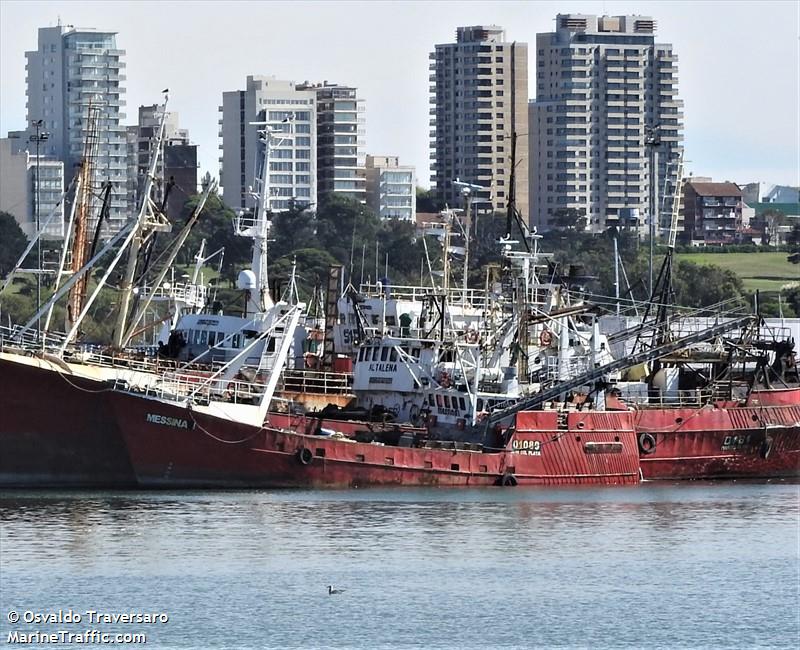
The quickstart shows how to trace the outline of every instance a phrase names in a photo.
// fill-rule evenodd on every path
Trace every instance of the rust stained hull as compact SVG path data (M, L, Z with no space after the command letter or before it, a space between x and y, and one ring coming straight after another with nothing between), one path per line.
M118 392L109 396L122 431L139 485L153 487L320 487L333 488L379 486L490 486L499 484L510 474L518 485L634 484L639 482L638 452L630 414L616 414L615 419L625 430L611 430L591 423L578 430L558 429L540 421L534 412L520 428L519 437L528 441L525 453L508 448L495 453L471 451L388 446L347 441L303 433L309 422L297 417L294 430L279 428L272 424L259 428L189 411L185 407ZM618 445L613 452L586 452L586 442ZM148 415L154 413L179 426L156 425ZM540 455L529 453L538 440Z
M105 398L108 392L102 383L61 373L53 367L43 367L15 360L10 355L0 360L0 487L130 487L135 485L135 477L113 413Z
M640 456L643 478L648 479L712 479L800 477L800 403L795 405L730 407L695 409L646 409L637 413L636 428L642 450ZM646 435L653 440L642 439ZM651 441L656 445L649 449Z

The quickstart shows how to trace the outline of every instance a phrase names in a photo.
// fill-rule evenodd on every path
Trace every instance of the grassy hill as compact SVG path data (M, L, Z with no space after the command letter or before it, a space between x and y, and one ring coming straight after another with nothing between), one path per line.
M715 265L733 271L743 279L745 290L777 291L787 283L800 281L800 268L796 265L790 264L787 260L787 252L760 252L758 253L684 253L676 255L678 259L701 265Z

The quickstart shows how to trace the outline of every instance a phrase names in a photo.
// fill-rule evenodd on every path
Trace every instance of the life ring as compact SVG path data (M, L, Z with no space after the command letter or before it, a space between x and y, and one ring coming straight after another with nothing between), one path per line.
M767 460L770 454L773 444L773 439L770 437L766 437L762 443L760 447L759 454L761 458Z
M656 449L656 439L652 434L648 433L641 433L638 438L638 446L641 453L647 455L652 454Z
M298 450L297 455L298 461L303 465L309 465L313 459L313 455L310 449L302 447Z
M465 338L468 343L473 344L478 342L479 338L479 333L475 330L470 329L466 333Z
M500 486L505 487L514 487L518 485L518 482L516 478L513 473L507 472L501 476L499 482Z
M550 331L544 328L539 337L540 347L548 347L552 342L552 335Z

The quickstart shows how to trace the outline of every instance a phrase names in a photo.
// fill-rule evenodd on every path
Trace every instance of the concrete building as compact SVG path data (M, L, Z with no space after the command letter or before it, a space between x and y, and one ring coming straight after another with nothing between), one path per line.
M453 207L462 205L461 189L453 184L455 179L486 187L475 194L487 202L474 204L479 211L506 211L510 195L511 169L515 169L515 204L523 218L528 220L528 126L527 122L528 78L528 44L506 41L504 29L496 26L469 26L457 28L455 43L437 44L430 56L430 93L432 184L438 200Z
M0 140L0 210L12 214L28 239L32 239L37 231L37 211L41 227L53 212L53 217L43 236L49 239L63 239L64 219L64 205L59 202L64 191L64 167L61 161L40 157L38 166L36 156L26 151L14 151L16 139L4 138Z
M287 210L292 202L301 205L315 204L317 200L316 139L316 92L312 90L299 90L294 82L263 76L247 76L246 89L224 92L219 118L222 155L219 159L221 166L220 175L224 202L235 209L253 208L254 202L248 191L254 185L254 178L257 138L257 127L251 123L265 120L274 130L286 133L287 139L271 152L269 179L272 190L271 206L273 210Z
M791 204L800 202L800 188L796 187L779 185L763 182L754 182L741 186L744 201L749 204L760 203L787 203Z
M168 197L167 215L172 218L177 218L186 199L197 192L197 156L196 145L190 145L188 130L180 128L178 113L168 111L166 115L162 150L157 161L153 197L159 205L163 200L166 184L172 179L175 183ZM152 155L153 146L160 120L161 110L159 105L139 106L137 126L132 127L132 146L129 142L129 173L134 172L135 183L129 183L135 190L131 196L136 211L141 204L141 193Z
M416 181L415 170L413 166L400 166L398 156L380 156L366 155L366 201L368 206L379 216L383 219L391 218L407 220L413 220L416 212Z
M577 14L557 15L555 32L537 34L536 53L536 99L529 104L529 130L531 141L530 185L532 197L531 220L541 231L549 228L556 210L575 209L587 216L587 229L597 233L612 225L636 227L643 233L647 233L652 203L662 218L654 221L654 227L663 229L669 221L683 139L683 103L677 96L677 59L670 44L655 42L656 21L646 16L601 16Z
M38 50L26 52L27 88L27 115L29 123L43 119L42 130L49 133L49 139L41 145L41 155L64 162L65 179L70 182L82 158L90 103L98 109L97 153L95 160L97 191L108 180L113 184L109 218L111 232L128 220L126 189L127 162L126 129L120 122L126 117L121 108L125 105L124 50L117 49L115 33L60 25L38 29Z
M316 95L317 129L317 193L320 198L331 193L348 197L366 203L366 182L364 173L366 138L365 100L357 96L357 89L353 87L325 83L314 85L307 84L298 85L298 90L313 90Z
M684 229L692 244L697 245L723 245L737 242L743 228L742 217L742 193L737 184L728 182L719 183L690 180L684 185Z

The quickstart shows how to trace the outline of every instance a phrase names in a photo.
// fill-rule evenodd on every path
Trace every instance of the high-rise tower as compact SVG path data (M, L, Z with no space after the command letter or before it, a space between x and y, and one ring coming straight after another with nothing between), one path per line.
M97 186L109 180L112 184L109 219L112 231L121 226L128 218L127 188L126 129L120 122L126 117L121 111L125 103L124 51L116 47L116 33L60 25L38 29L38 50L26 52L27 90L27 115L29 124L41 120L40 130L49 133L48 139L40 144L40 155L63 161L66 184L75 174L84 150L89 104L98 107L97 149L94 164Z
M477 191L477 197L485 201L473 203L479 211L504 211L507 207L511 190L511 170L515 170L515 203L524 219L528 219L528 130L527 117L528 83L527 43L506 42L504 30L496 26L470 26L457 28L455 43L438 44L430 55L430 93L432 181L438 199L453 206L461 205L461 188L452 184L455 179L487 188Z
M670 44L655 43L656 22L649 16L602 16L571 14L556 16L556 31L536 35L536 99L529 105L531 211L531 222L542 230L552 227L555 215L576 211L586 218L586 229L597 233L613 225L636 228L646 234L651 210L663 216L660 225L656 219L653 227L664 226L669 220L683 138L682 102L677 96L677 59Z

